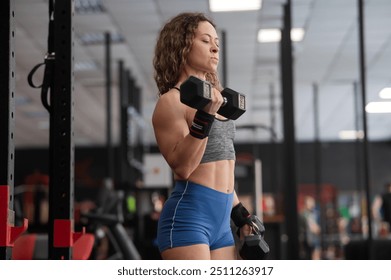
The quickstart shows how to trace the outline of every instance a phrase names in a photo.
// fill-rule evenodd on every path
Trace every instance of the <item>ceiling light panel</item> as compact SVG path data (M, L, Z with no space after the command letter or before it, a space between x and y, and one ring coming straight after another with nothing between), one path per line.
M281 39L281 33L280 29L260 29L258 33L258 42L262 43L279 42Z
M101 32L90 32L92 33L88 33L78 34L77 36L80 41L81 45L91 45L104 44L105 40L105 33ZM122 43L125 41L123 36L121 34L117 33L112 33L110 34L111 38L111 43Z
M103 3L102 5L102 0L75 0L74 5L76 14L100 14L105 12L106 10L104 7Z
M281 42L281 30L276 28L271 28L273 29L260 29L258 32L258 42L263 43ZM298 42L303 40L305 33L304 29L302 28L294 28L292 29L291 30L291 40L294 42Z
M261 9L262 4L262 0L247 0L243 1L233 0L209 0L209 7L211 12L225 12L244 11L257 10Z
M363 139L364 137L364 132L362 130L356 131L358 130L344 130L339 132L339 138L342 140L348 140Z
M293 28L291 31L291 40L294 42L299 42L303 40L305 33L304 29L302 28Z
M366 105L365 109L367 113L391 113L391 102L371 102Z
M379 97L383 99L391 99L391 87L385 87L387 88L383 88L379 93Z

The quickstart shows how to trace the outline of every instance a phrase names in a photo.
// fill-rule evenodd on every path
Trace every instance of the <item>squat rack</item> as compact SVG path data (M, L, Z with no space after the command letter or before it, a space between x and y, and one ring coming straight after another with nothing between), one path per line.
M14 9L14 0L5 0L0 2L0 42L3 42L0 46L0 61L2 62L0 66L0 84L4 90L0 94L0 259L11 259L14 242L19 235L27 229L27 221L25 218L22 227L15 227L15 214L13 209L14 201L14 141L13 143L15 122L14 117L15 100L14 102L15 88L15 63L14 40L15 36Z
M73 51L74 30L73 27L73 1L65 0L49 0L49 23L48 52L45 62L45 79L47 72L49 77L46 85L50 90L50 107L46 106L50 114L49 157L49 238L49 259L72 259L72 249L74 242L84 233L78 233L74 232L74 223L73 219L74 213L74 143L73 138L74 134L73 125L74 121L73 112L74 75L73 66L74 62Z

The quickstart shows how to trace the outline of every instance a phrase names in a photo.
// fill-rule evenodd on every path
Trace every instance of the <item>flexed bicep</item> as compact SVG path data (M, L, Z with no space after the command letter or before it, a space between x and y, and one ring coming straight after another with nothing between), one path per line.
M198 139L189 134L189 121L187 118L188 107L182 104L175 95L169 95L161 97L156 106L153 117L153 124L156 138L160 151L174 172L181 178L186 179L199 165L206 146L206 139Z

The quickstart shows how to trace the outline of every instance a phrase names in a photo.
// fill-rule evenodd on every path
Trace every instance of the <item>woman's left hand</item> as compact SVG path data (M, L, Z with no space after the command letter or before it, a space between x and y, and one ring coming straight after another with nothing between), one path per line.
M251 235L252 233L252 227L250 225L246 224L244 226L240 228L240 240L243 240L245 236Z

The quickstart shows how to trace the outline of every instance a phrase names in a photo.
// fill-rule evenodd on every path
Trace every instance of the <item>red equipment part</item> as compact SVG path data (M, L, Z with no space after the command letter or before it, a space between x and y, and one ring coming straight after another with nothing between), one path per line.
M10 188L8 185L0 185L0 247L13 247L15 241L19 235L23 233L27 229L28 225L28 220L26 219L23 220L23 225L19 227L14 226L14 211L9 208Z

